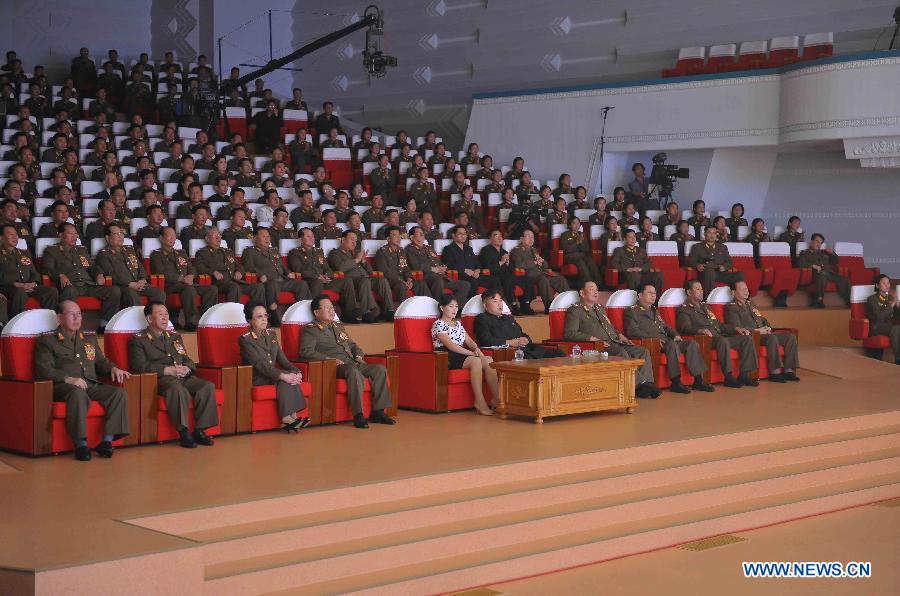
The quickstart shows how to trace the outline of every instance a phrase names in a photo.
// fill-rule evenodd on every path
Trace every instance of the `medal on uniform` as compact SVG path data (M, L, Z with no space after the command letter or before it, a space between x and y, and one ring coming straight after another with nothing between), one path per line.
M319 255L318 259L320 264L324 264L325 261L324 256L325 255Z
M128 254L127 256L129 268L134 269L138 269L140 265L139 264L137 257L133 254Z
M760 317L761 315L760 311L754 306L753 308L752 306L752 312L755 316Z
M92 361L95 360L96 354L93 344L86 343L84 345L85 355L87 359Z
M226 254L226 261L233 264L235 261L234 257L230 255Z
M339 334L339 338L341 341L345 341L349 340L349 336L343 331L342 330Z
M177 260L179 268L180 267L185 267L187 266L187 262L185 258L179 255Z
M32 261L31 260L28 256L22 256L20 257L20 261L22 265L27 267L32 265Z
M87 257L83 255L80 255L80 261L83 267L88 268L90 267L90 263Z
M183 345L180 341L174 341L173 344L177 352L181 355L186 355L186 351Z

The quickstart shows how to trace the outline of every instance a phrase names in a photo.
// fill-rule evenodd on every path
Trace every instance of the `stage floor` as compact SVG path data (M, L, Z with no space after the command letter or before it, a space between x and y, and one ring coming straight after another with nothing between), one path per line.
M401 411L399 424L393 427L374 425L366 432L344 425L309 428L298 435L275 432L221 438L213 448L182 449L173 444L120 449L113 459L79 463L67 455L33 459L0 452L0 498L4 504L0 536L0 569L45 570L195 546L193 541L131 525L125 519L443 472L599 451L897 410L900 367L863 358L856 349L806 348L802 352L801 383L769 384L737 390L717 386L716 393L678 396L665 392L660 400L641 400L634 415L615 412L549 419L542 426L515 419L505 421L464 412L436 415Z

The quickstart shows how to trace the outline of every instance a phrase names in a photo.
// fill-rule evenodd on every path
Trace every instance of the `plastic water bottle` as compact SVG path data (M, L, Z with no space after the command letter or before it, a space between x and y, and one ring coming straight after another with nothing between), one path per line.
M582 357L582 349L579 344L575 344L572 348L571 352L571 356L574 358L578 358Z
M514 361L515 361L519 362L524 360L524 352L521 348L517 348L515 352L514 353Z

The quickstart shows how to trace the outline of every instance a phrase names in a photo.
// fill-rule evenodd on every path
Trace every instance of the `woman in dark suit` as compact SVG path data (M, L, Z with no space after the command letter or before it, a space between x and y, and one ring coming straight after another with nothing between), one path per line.
M251 302L246 305L244 311L251 330L237 338L243 363L253 367L253 386L275 385L277 406L283 429L287 432L297 432L308 425L310 421L309 417L299 418L295 415L306 408L306 401L301 391L302 374L287 358L280 346L274 330L268 329L268 312L264 305Z

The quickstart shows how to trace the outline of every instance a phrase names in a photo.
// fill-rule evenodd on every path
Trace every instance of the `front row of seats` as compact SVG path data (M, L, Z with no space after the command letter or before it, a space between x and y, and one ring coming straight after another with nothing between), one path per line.
M0 379L0 390L6 397L0 401L0 448L36 456L75 449L77 459L88 460L93 446L101 456L111 456L113 447L180 439L182 446L212 445L214 435L339 422L351 418L358 427L367 427L367 420L393 425L398 385L396 361L388 356L365 356L352 340L324 298L314 311L310 300L296 303L285 314L283 371L288 373L287 385L296 385L295 371L304 373L299 393L284 390L274 379L264 384L266 363L254 366L243 364L248 359L258 363L249 344L242 358L240 344L271 341L275 335L263 326L250 328L243 304L219 303L204 314L198 333L199 365L188 358L183 338L171 329L164 305L125 308L110 319L104 339L105 356L93 334L80 329L80 309L73 301L63 301L58 312L41 308L17 314L4 328L0 340L0 355L6 375ZM97 393L95 387L115 381L121 387ZM294 400L283 398L293 392ZM324 322L319 312L328 313Z

